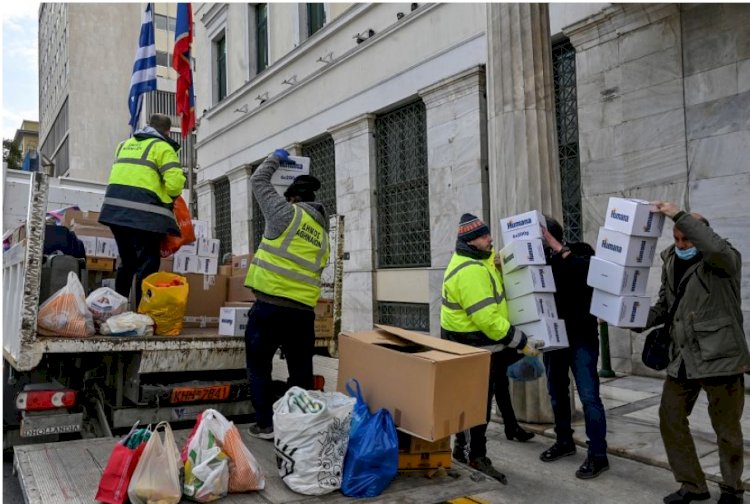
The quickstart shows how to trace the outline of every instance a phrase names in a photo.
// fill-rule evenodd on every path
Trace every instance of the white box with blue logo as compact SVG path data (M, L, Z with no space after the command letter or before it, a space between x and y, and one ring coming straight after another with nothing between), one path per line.
M279 167L272 176L271 182L279 194L282 194L294 180L297 176L310 174L310 158L298 156L289 156L289 161L280 163Z
M598 257L592 257L590 263L587 280L588 285L594 288L617 295L633 295L638 296L645 295L649 272L649 267L632 267L622 266L612 262L607 261Z
M643 296L620 296L603 291L598 289L594 289L591 304L590 313L598 318L618 327L628 328L629 327L645 327L650 307L650 298Z
M544 253L543 244L540 238L529 240L520 240L512 241L503 248L499 253L500 262L503 274L506 275L525 266L536 265L546 265L546 259Z
M546 226L546 220L541 212L534 210L506 218L500 220L500 227L504 246L506 246L515 240L528 240L538 238L542 238L542 232L540 226Z
M596 257L611 262L624 266L650 267L653 261L656 249L658 237L650 237L632 236L616 231L601 226L598 236L596 247Z
M665 219L664 213L656 212L652 212L652 207L649 202L644 200L612 197L609 201L604 224L605 228L635 236L657 237L661 236Z
M552 293L556 291L552 270L550 266L529 266L509 273L503 276L503 286L507 299L514 299L535 292L545 292Z
M569 345L565 323L562 319L543 317L542 319L526 324L518 325L517 328L522 331L528 336L546 343L541 350L544 352L568 347Z
M557 312L553 293L532 293L521 297L507 300L508 310L508 317L511 324L516 325L524 324L539 320L545 317L550 318L557 318Z

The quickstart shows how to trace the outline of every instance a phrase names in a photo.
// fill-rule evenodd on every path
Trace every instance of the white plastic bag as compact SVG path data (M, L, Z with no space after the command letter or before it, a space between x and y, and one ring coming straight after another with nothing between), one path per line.
M213 419L212 410L207 410L203 414L193 437L189 440L186 460L184 465L185 471L185 480L183 486L183 492L189 498L198 502L209 502L222 498L228 493L229 471L229 459L226 453L220 448L219 432L215 432L209 424Z
M126 312L121 314L112 316L100 325L100 332L102 335L125 336L149 336L153 335L153 329L154 321L147 315L130 312Z
M86 300L86 304L93 316L94 321L97 325L105 321L112 316L120 314L126 311L128 307L128 299L108 287L102 287L90 293Z
M83 287L77 275L73 272L69 272L66 285L56 292L39 307L37 319L38 333L47 336L84 337L95 335L95 330L92 316L86 304Z
M307 495L321 495L329 493L340 488L343 471L343 464L348 444L351 416L356 399L337 392L330 393L315 391L306 391L298 387L292 387L284 396L274 403L274 414L273 418L277 464L281 478L292 491ZM295 397L306 397L305 404L323 404L322 408L312 407L301 407Z
M128 496L132 504L178 504L181 499L182 493L180 482L180 457L169 422L159 422L148 441L134 472L128 488ZM164 427L164 442L158 432L159 427Z

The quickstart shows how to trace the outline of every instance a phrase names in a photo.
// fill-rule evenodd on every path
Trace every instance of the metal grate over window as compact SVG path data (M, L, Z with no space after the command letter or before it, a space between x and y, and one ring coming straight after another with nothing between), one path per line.
M228 177L224 177L214 182L214 201L215 231L215 238L220 239L220 248L219 261L221 265L223 256L227 253L231 253L232 249L231 214L230 183Z
M561 184L565 239L573 242L583 240L582 215L581 185L577 105L576 58L575 50L568 40L553 45L552 52L554 85Z
M424 102L418 101L378 117L375 126L376 133L378 229L378 264L379 268L419 267L430 266L429 198L426 143L426 115Z
M377 304L377 323L399 327L406 329L427 332L429 332L429 304L413 303L387 302L379 301Z
M321 181L321 188L316 195L316 200L323 204L328 215L332 215L336 213L336 186L335 163L335 151L333 138L329 134L318 140L302 145L302 156L310 157L310 173Z

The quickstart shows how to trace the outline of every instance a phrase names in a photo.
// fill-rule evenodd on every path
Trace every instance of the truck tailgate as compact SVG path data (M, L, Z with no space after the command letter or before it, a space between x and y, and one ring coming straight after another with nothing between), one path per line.
M114 444L114 438L98 438L63 442L20 446L14 447L14 461L26 504L92 503L98 487L98 482ZM457 478L444 475L429 479L418 473L400 474L379 497L366 500L372 503L435 503L458 497L472 495L503 488L497 481L481 476L474 482L470 475L479 473L458 463L454 468ZM231 494L219 502L234 503L272 503L324 502L331 503L357 502L361 500L345 497L339 492L318 497L304 496L291 491L280 478L278 474L273 443L252 438L246 433L246 424L240 427L245 442L263 468L266 479L266 487L263 491L245 494ZM183 445L190 430L174 431L179 448Z

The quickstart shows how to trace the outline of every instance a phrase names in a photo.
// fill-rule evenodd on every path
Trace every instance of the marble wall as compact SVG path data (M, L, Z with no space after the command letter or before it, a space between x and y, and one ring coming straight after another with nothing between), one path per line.
M577 52L577 79L584 232L586 241L593 243L602 224L609 196L620 196L672 200L684 208L704 213L718 233L728 238L742 252L750 253L750 237L741 229L747 229L746 218L750 211L746 195L750 182L750 93L750 6L738 4L684 5L670 4L622 5L612 6L564 30ZM610 327L610 342L613 368L620 371L651 374L639 361L645 335ZM750 269L746 258L743 279L743 304L746 333L749 326L750 300ZM655 298L659 288L661 261L657 258L651 270L648 293ZM672 243L672 225L668 222L659 244L659 251Z

